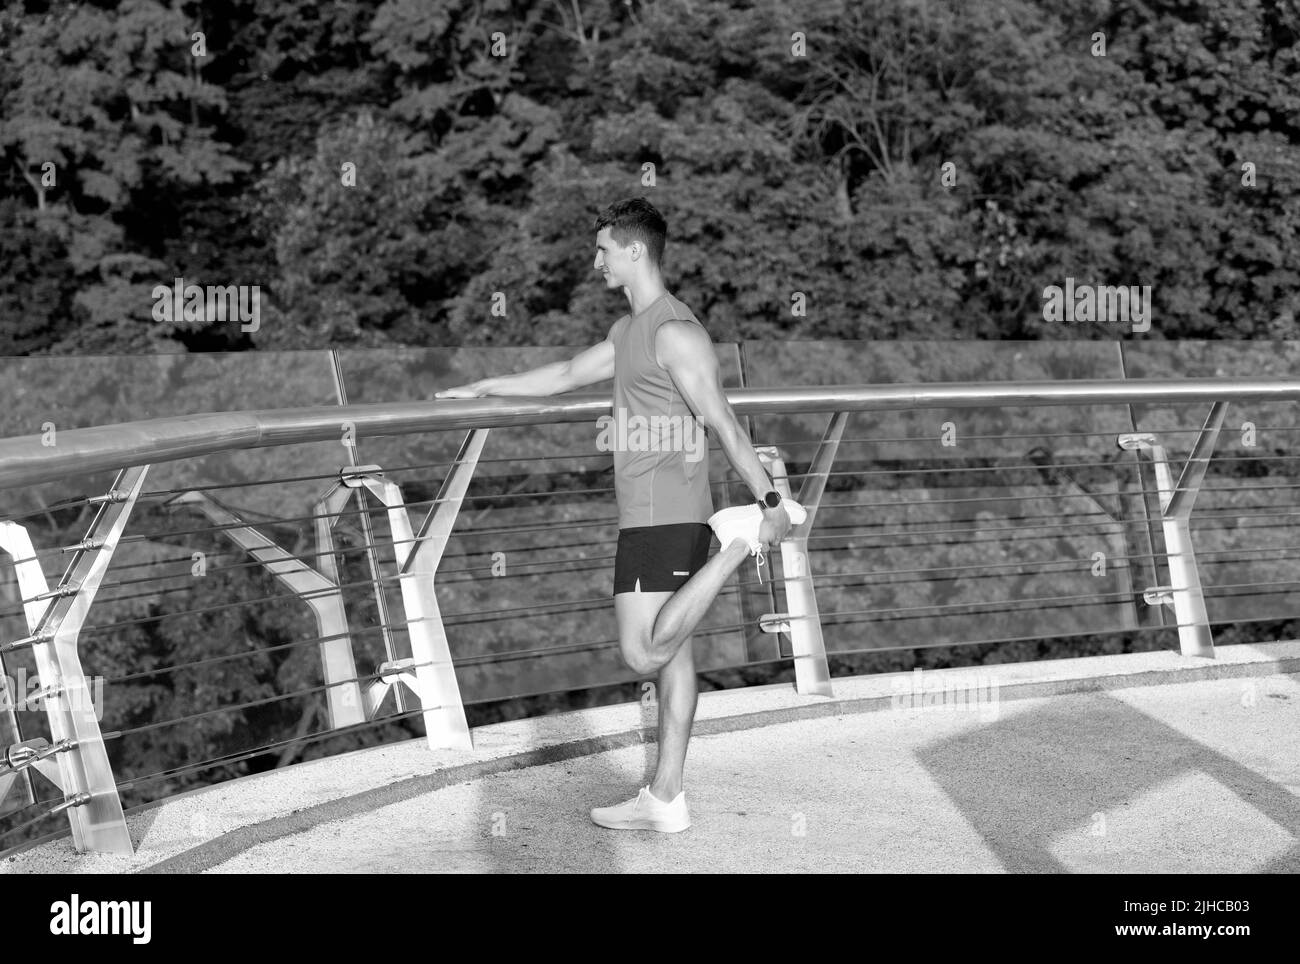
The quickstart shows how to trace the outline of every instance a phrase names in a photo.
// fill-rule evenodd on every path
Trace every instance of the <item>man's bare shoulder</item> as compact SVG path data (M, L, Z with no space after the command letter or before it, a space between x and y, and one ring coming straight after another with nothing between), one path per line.
M713 346L709 334L699 323L684 319L670 319L658 327L655 338L655 349L657 358L661 366L677 364L694 360L699 361L714 358Z

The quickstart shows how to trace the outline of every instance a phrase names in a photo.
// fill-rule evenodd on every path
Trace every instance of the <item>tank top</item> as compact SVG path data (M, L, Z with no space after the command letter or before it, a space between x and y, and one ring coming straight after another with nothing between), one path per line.
M681 523L705 523L714 511L709 485L708 439L702 422L694 416L667 371L657 363L654 340L660 327L669 320L682 320L701 325L691 310L667 292L636 315L623 315L611 331L615 352L613 415L599 420L598 448L613 452L616 496L620 529Z

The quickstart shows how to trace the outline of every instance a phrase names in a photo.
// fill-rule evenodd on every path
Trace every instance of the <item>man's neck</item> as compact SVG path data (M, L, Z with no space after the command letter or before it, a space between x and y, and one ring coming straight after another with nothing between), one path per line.
M665 294L667 290L660 278L639 280L636 284L623 287L628 299L632 316L638 315Z

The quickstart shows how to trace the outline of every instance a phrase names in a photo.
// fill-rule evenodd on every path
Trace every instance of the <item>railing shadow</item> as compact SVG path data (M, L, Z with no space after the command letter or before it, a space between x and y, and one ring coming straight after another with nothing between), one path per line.
M1163 801L1187 801L1191 783L1208 795L1221 788L1291 837L1292 846L1257 866L1248 854L1239 854L1240 871L1295 872L1300 869L1300 812L1293 791L1106 692L1070 698L1056 697L1028 711L1005 714L1003 718L918 749L917 759L1007 871L1015 873L1057 873L1087 871L1094 862L1113 872L1116 851L1130 850L1149 868L1152 848L1165 848L1164 861L1194 869L1207 850L1222 849L1223 822L1193 811L1162 809ZM1059 854L1067 852L1073 860L1068 865ZM1223 806L1222 798L1206 804ZM1091 846L1078 842L1092 836Z

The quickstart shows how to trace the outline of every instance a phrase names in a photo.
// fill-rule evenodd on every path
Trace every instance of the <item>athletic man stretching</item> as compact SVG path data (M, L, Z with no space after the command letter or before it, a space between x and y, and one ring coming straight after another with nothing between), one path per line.
M806 514L796 502L779 498L725 396L710 336L688 308L665 290L661 270L667 223L644 197L611 204L597 219L595 270L604 273L607 288L622 288L631 310L613 324L606 340L566 361L438 392L436 398L554 395L613 378L615 424L651 426L635 445L633 432L613 451L619 527L614 580L614 603L622 657L638 675L658 674L658 760L654 780L625 804L591 810L592 821L604 827L679 832L691 826L682 786L684 761L698 698L691 635L729 577L745 558L779 542ZM756 503L714 513L708 482L708 454L685 452L680 439L699 431L701 421L753 493ZM721 551L709 560L710 528L718 535Z

